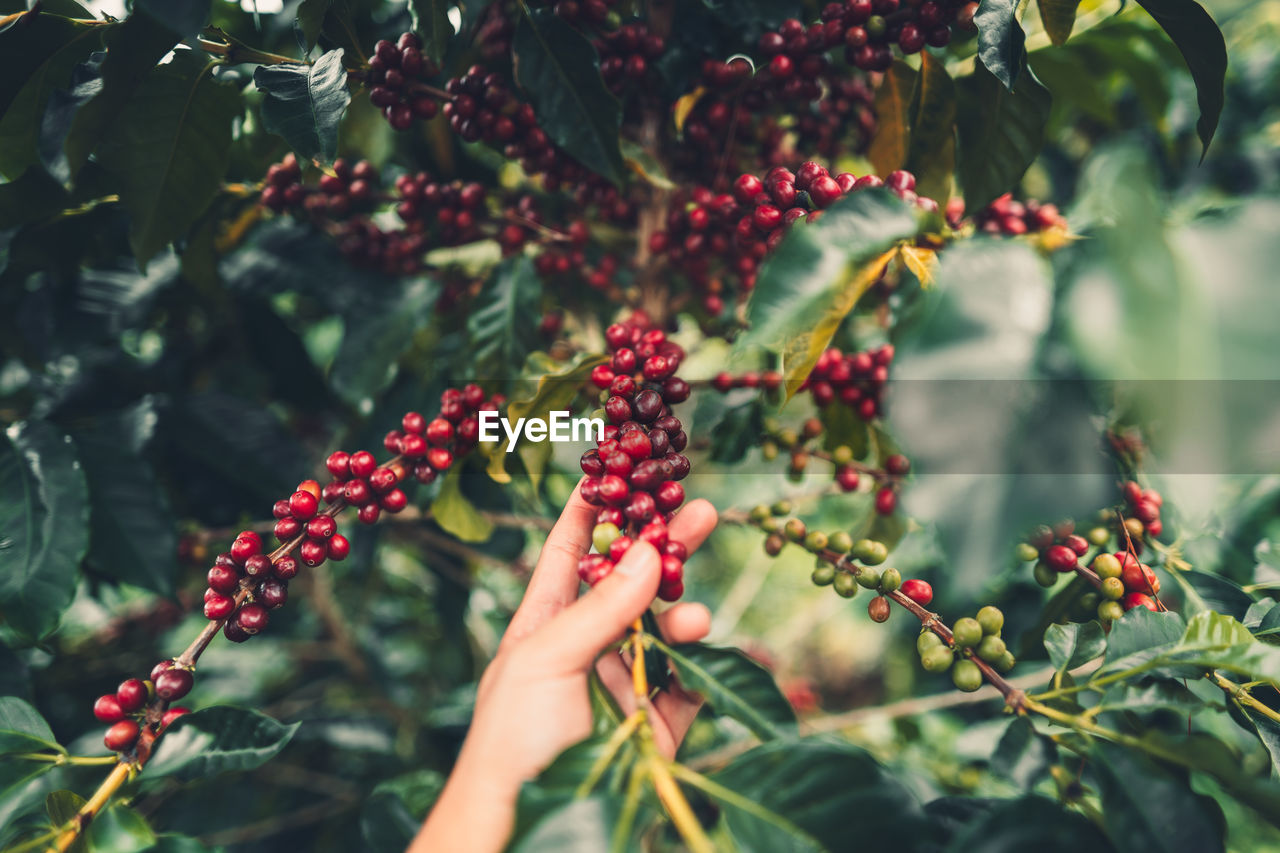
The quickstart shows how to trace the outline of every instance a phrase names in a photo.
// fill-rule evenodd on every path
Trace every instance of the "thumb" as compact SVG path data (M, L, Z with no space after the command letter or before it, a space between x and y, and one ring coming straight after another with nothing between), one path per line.
M571 670L585 670L591 667L600 651L612 642L645 612L655 597L660 579L660 561L657 551L647 542L637 541L629 549L610 574L584 596L540 628L528 641L539 657Z

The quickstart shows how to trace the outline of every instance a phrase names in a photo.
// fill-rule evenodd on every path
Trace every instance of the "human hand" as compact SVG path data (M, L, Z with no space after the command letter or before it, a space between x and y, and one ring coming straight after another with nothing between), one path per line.
M620 638L654 601L660 577L660 559L654 547L636 541L610 575L579 600L578 560L589 550L596 509L584 501L576 488L559 520L549 534L523 600L480 683L471 727L450 779L410 850L500 850L510 831L520 784L537 776L562 750L590 735L592 720L587 678L593 667L626 714L636 709L629 668L618 655L599 656L601 651ZM649 717L659 750L672 757L698 710L701 701L673 683L651 699ZM672 607L657 618L663 635L672 643L694 642L707 635L711 617L704 605L685 603ZM714 528L718 514L708 502L700 500L687 504L670 523L670 536L693 552Z

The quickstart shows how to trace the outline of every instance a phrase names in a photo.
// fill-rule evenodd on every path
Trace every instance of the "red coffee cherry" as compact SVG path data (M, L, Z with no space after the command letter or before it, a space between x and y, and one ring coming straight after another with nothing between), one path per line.
M1063 573L1074 571L1078 565L1078 554L1071 548L1065 545L1052 545L1044 553L1045 564L1056 571Z
M363 479L369 477L377 467L377 463L373 454L362 450L352 455L349 462L351 475L354 477Z
M256 598L262 605L272 610L282 607L287 602L287 584L277 580L266 580L261 583L256 592Z
M405 433L422 435L426 430L427 426L427 422L424 416L417 412L408 412L402 418L401 426Z
M314 539L326 539L334 535L337 531L337 523L333 516L325 515L320 515L308 522L306 526L306 533L309 538Z
M173 667L174 665L174 661L170 659L158 662L153 668L150 674L150 679L154 682L159 675L161 673Z
M896 509L897 498L896 494L891 488L885 487L878 491L875 498L875 509L878 514L883 515L891 515Z
M239 581L238 573L233 569L225 566L215 565L207 572L207 583L210 588L222 593L231 593L238 587Z
M243 606L236 614L235 622L243 633L250 635L257 634L266 628L269 621L268 611L261 604L251 603Z
M212 596L206 599L203 610L205 618L214 621L219 621L230 616L235 611L235 600L231 596L215 591Z
M115 694L107 694L98 698L93 707L94 716L100 721L106 723L114 723L124 718L125 712L121 707Z
M340 534L336 534L328 540L327 555L330 559L337 561L343 560L350 554L350 543L348 539Z
M121 683L117 688L116 699L123 712L127 714L141 709L149 697L147 686L143 680L136 678L131 678Z
M190 709L181 706L171 708L165 711L161 718L159 729L160 732L164 732L174 721L180 717L190 713Z
M885 469L891 476L900 477L905 476L909 473L910 467L910 463L906 456L899 454L893 454L885 459Z
M1154 599L1147 595L1137 592L1130 592L1125 595L1121 602L1122 607L1126 611L1130 610L1136 607L1144 607L1149 610L1154 612L1158 612L1159 608Z
M289 500L290 509L294 518L304 522L314 516L318 508L318 497L310 492L301 490L294 493Z
M297 559L291 556L287 555L277 560L273 567L273 574L276 578L286 581L296 576L298 572L299 567Z
M927 606L931 601L933 596L933 592L930 584L922 580L916 579L908 579L903 582L900 588L903 594L921 606Z
M270 558L264 554L255 554L247 559L244 566L246 574L251 577L258 577L268 575L272 570L272 564Z
M194 684L194 677L191 671L185 669L173 668L162 673L155 683L156 695L167 701L172 701L180 699L188 693Z
M337 451L329 455L326 461L326 467L332 476L340 480L345 479L350 476L350 455L342 451Z
M300 544L298 553L302 563L310 567L314 567L323 563L327 556L327 546L325 541L311 539L307 539Z
M121 720L110 727L104 737L104 743L107 749L114 752L123 752L131 748L137 741L141 731L139 725L131 720Z

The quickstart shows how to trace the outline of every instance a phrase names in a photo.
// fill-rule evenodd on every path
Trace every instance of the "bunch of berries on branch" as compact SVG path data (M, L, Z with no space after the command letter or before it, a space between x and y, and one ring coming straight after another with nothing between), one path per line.
M782 450L791 454L787 473L789 478L797 481L801 480L811 461L816 458L833 465L835 482L843 492L858 492L865 483L875 492L874 510L881 516L893 515L897 507L897 495L911 467L909 459L904 454L894 453L884 458L882 467L857 460L851 446L842 444L825 451L812 444L826 431L823 422L817 418L807 418L799 431L781 425L775 418L766 418L764 424L765 439L761 444L762 457L767 461L773 461Z
M396 130L407 130L415 119L430 119L436 116L440 105L422 84L423 80L440 74L440 68L434 60L422 53L420 40L413 33L403 33L395 44L385 39L376 43L368 74L368 81L371 86L369 97L372 104L382 110L388 122Z
M687 556L686 546L668 537L667 524L686 496L680 483L690 472L690 461L682 453L689 441L680 421L672 413L671 407L688 399L690 386L674 374L686 354L659 329L648 327L647 318L637 312L628 322L612 324L604 333L612 358L594 369L590 378L605 398L604 411L607 421L602 442L582 456L581 467L586 476L580 488L583 499L599 508L593 538L598 553L587 554L579 563L579 577L590 586L605 578L636 540L650 542L662 557L659 597L672 602L683 594L683 564Z

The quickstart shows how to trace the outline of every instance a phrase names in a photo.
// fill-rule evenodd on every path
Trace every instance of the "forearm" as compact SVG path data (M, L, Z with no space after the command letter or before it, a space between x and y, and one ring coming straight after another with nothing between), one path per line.
M498 768L474 767L467 757L463 754L410 848L408 853L438 853L442 851L466 851L470 853L497 853L504 848L514 825L516 801L520 783L507 778Z

